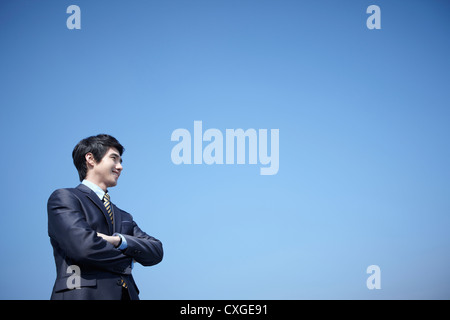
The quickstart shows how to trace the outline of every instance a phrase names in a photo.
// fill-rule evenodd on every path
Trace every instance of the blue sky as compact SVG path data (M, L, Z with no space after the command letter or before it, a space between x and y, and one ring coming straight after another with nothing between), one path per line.
M134 275L144 299L450 299L450 241L449 106L450 42L449 3L445 1L324 1L252 0L180 1L7 1L0 2L0 132L2 139L2 254L0 271L5 276L0 291L0 299L49 299L56 273L47 230L46 202L53 189L77 186L78 176L71 159L72 149L81 138L100 133L113 134L125 147L124 170L117 187L110 190L113 203L132 214L142 229L164 242L165 258L159 265L148 268L136 265ZM179 127L192 132L195 120L202 120L203 129L280 129L280 165L277 175L260 176L260 165L176 165L171 162L172 132ZM68 30L66 8L74 3L81 8L81 30ZM381 30L368 30L366 7L374 4L381 8ZM368 265L378 265L381 270L381 290L369 290L366 285Z

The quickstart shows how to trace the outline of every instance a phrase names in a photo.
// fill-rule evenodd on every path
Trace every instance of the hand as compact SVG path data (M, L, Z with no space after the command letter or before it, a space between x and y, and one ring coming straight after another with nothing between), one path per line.
M110 236L97 232L97 236L101 237L102 238L111 244L115 247L118 247L120 245L121 239L119 236Z

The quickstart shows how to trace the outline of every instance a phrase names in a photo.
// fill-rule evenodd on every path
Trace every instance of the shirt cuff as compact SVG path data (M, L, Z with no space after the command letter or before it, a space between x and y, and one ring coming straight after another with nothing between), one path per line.
M118 248L120 250L125 250L127 247L127 243L126 239L122 234L118 233L114 233L113 235L115 236L119 236L121 239L121 243Z

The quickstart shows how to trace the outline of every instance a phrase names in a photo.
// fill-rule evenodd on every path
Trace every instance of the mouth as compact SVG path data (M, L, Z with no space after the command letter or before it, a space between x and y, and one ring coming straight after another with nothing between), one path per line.
M112 174L118 178L119 178L120 174L120 172L114 170L113 169Z

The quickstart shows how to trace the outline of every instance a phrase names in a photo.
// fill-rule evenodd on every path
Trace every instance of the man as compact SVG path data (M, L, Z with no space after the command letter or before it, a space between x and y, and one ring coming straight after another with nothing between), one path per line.
M75 146L72 155L74 163L78 171L81 184L75 188L59 189L53 192L48 201L48 232L53 249L57 273L51 299L63 299L67 300L82 299L139 300L139 291L131 274L134 261L146 266L151 266L161 262L163 255L162 243L140 229L131 215L115 206L108 193L108 189L116 185L123 168L121 158L124 148L115 138L109 135L101 134L84 139ZM147 196L136 191L137 198Z

